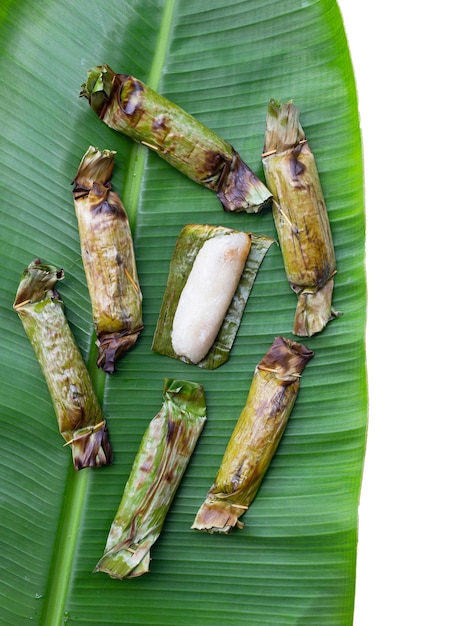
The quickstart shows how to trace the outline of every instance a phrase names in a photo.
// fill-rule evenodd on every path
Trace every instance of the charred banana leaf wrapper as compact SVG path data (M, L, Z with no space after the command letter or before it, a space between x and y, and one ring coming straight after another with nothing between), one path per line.
M63 278L63 272L50 265L43 264L37 259L24 270L14 303L14 307L18 314L34 350L47 383L57 417L60 433L71 448L74 466L78 470L88 467L98 467L112 463L112 453L106 424L101 408L94 392L88 371L73 336L64 313L63 305L55 288L56 282Z
M263 160L263 165L267 183L273 195L273 215L289 284L299 298L295 316L293 331L297 336L311 336L321 331L329 321L340 314L332 308L333 277L336 271L335 255L328 216L315 160L299 121L299 112L292 103L281 104L271 99L268 109Z
M110 127L155 151L165 160L188 177L216 193L226 211L244 211L255 214L270 202L271 195L265 186L244 162L231 145L185 111L132 76L124 74L117 74L107 65L93 67L89 72L86 83L82 85L81 96L86 97L95 113Z
M256 368L246 403L233 432L215 480L195 518L192 528L206 532L227 534L236 526L240 528L244 525L239 519L247 510L254 499L279 443L298 394L301 374L309 360L313 357L314 353L302 344L279 336L275 338L271 347Z
M152 349L160 353L206 369L215 369L227 361L238 330L247 301L261 263L274 239L217 226L189 224L184 227L178 238L171 261L167 284L153 340Z
M139 576L149 571L151 548L160 535L167 513L189 461L206 420L206 408L203 387L196 383L166 378L164 386L164 402L161 410L151 421L143 438L124 491L122 499L109 533L104 554L94 570L107 573L114 578L127 578Z
M97 363L107 373L114 373L116 360L134 345L143 327L142 316L142 299L137 272L131 231L127 215L120 198L112 189L110 181L114 164L115 151L103 150L90 146L80 163L74 182L73 197L78 223L83 262L91 300L93 317L99 348Z

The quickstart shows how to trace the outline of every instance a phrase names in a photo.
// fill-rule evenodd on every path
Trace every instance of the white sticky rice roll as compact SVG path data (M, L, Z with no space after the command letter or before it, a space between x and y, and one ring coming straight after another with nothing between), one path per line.
M198 253L181 294L174 317L171 337L173 349L177 355L187 357L192 363L197 363L203 359L210 349L217 335L238 285L251 247L251 237L243 232L230 232L232 233L218 235L206 241Z

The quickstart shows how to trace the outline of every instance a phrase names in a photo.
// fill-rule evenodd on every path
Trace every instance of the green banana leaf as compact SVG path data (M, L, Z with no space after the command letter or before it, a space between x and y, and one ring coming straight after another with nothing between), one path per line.
M362 151L354 76L339 8L335 0L109 0L8 0L0 6L0 264L1 365L0 420L0 624L20 626L25 624L142 625L297 625L343 626L353 623L359 497L366 440L367 406L364 341L366 309ZM149 151L106 127L78 95L89 68L102 63L140 78L191 113L230 142L259 177L268 99L293 100L317 159L330 217L338 264L333 305L344 314L318 335L303 342L316 353L303 375L300 393L284 436L257 497L244 518L245 528L223 537L190 531L194 516L214 478L231 432L244 404L255 367L277 335L291 336L296 297L286 283L279 247L272 245L256 278L229 361L217 371L205 371L150 351L175 241L184 223L210 223L276 237L270 211L257 215L225 213L214 193L193 183ZM89 144L117 151L113 185L122 197L130 217L143 296L145 328L136 347L119 361L117 373L107 377L95 367L96 347L71 192L76 169ZM120 582L94 573L144 430L161 405L164 377L189 379L204 384L208 410L207 423L153 551L150 574ZM73 471L69 449L63 447L45 382L12 304L22 270L36 257L66 270L59 288L74 335L88 365L109 426L115 464L96 470Z

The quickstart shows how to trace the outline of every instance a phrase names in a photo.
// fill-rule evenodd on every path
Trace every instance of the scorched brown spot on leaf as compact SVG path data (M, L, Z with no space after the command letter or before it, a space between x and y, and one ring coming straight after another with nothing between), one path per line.
M144 112L143 110L144 90L140 81L134 80L125 80L129 77L123 76L124 80L121 84L119 95L119 100L121 108L128 117L132 125L136 125Z

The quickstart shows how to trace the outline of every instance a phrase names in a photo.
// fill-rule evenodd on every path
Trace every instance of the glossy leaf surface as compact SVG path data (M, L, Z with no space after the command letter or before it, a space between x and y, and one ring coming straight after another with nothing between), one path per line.
M343 626L352 623L357 537L357 514L365 445L367 414L364 342L365 313L364 230L362 159L355 83L340 13L335 1L238 0L234 2L193 0L34 1L4 2L0 11L1 138L0 143L1 368L0 505L1 509L0 624L164 625L302 625ZM102 63L140 78L228 140L260 177L268 99L294 100L317 162L328 208L337 260L333 306L344 313L318 336L303 342L316 353L303 375L299 397L278 450L241 530L221 537L190 531L191 523L215 475L228 439L244 405L254 368L278 334L291 336L296 297L288 287L278 246L270 247L256 278L229 361L216 371L206 371L150 351L175 241L185 223L209 223L276 237L270 210L258 215L224 213L214 193L191 182L154 154L106 127L78 95L90 67ZM204 384L209 418L152 554L151 572L140 579L119 582L92 571L101 554L142 435L161 405L164 377L183 378ZM136 347L118 362L118 372L109 377L97 371L91 310L80 253L71 182L88 145L117 151L113 183L123 200L132 224L143 301L144 329ZM74 335L89 367L109 425L115 464L100 470L73 472L69 450L63 447L44 379L12 305L22 270L37 257L66 271L59 288Z

